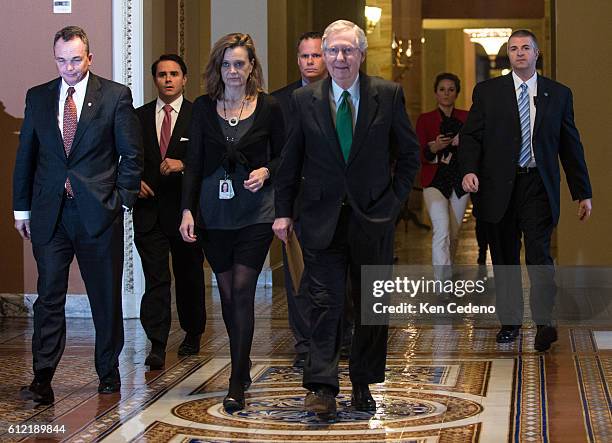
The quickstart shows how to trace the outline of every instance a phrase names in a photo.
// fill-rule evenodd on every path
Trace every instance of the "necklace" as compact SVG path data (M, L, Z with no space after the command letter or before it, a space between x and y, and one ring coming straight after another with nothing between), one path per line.
M242 102L239 114L237 117L231 117L228 119L226 114L226 110L225 99L223 101L224 118L228 123L231 127L233 127L237 126L240 120L244 107L246 101L246 97L244 97L242 101Z

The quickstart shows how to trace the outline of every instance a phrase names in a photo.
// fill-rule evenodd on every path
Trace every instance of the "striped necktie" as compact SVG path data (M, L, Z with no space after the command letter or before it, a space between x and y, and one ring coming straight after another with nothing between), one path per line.
M527 84L523 82L520 86L521 90L518 100L519 117L521 132L521 139L522 139L518 165L521 167L527 167L531 160L531 144L530 121L530 101Z

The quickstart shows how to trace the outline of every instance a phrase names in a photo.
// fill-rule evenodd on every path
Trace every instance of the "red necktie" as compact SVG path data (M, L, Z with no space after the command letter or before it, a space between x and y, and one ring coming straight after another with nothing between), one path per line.
M75 91L75 87L69 87L67 93L67 97L64 104L63 125L63 138L65 154L67 158L70 153L77 126L77 110L76 105L72 96ZM69 178L66 178L65 187L67 195L70 197L74 196L71 184Z
M171 112L173 108L167 103L163 108L165 113L160 133L160 148L161 158L164 159L166 154L171 136Z

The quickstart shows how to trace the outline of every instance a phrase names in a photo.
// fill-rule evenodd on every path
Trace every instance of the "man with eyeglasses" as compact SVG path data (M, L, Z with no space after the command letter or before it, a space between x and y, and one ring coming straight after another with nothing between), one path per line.
M272 93L279 102L281 106L286 125L290 123L292 116L290 109L292 92L297 89L327 77L327 71L323 57L322 44L322 33L317 31L310 31L302 34L298 39L297 52L297 64L301 75L300 79ZM284 268L285 284L287 299L288 321L295 340L294 348L296 353L293 363L294 367L303 368L308 351L310 332L310 302L308 296L304 294L307 290L307 276L303 275L302 282L299 288L294 288L289 270L286 250L283 243L282 247ZM296 222L295 226L297 238L301 238L301 230L298 222L298 214L294 212L293 218Z
M55 33L53 52L60 77L27 91L26 105L13 177L13 203L16 228L23 239L31 241L38 272L38 296L34 305L34 331L32 341L34 380L20 391L21 398L45 405L55 402L51 382L66 344L66 321L64 312L70 265L76 255L89 300L96 334L95 367L100 380L98 393L111 394L120 390L118 359L124 343L121 293L123 262L123 211L132 207L138 195L143 160L140 126L133 109L131 92L127 87L95 75L89 71L92 60L88 38L84 30L75 26L68 26Z
M388 325L363 325L361 319L361 265L392 265L394 228L395 219L410 190L419 165L418 142L406 113L402 88L397 84L366 75L358 70L366 57L367 43L364 31L352 22L339 20L327 26L322 41L325 61L330 78L294 91L292 98L293 118L275 183L276 217L273 227L276 235L285 243L293 227L293 206L301 179L303 190L299 209L305 265L308 273L309 295L312 307L310 347L304 370L303 386L309 390L305 400L305 409L325 417L333 417L336 412L335 396L339 393L338 366L345 287L349 275L355 314L355 328L349 365L352 388L351 404L355 410L369 412L376 411L376 404L369 390L369 384L384 382Z

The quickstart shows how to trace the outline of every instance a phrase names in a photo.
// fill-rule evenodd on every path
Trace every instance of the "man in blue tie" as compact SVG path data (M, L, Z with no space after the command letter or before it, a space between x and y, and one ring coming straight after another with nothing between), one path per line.
M521 235L525 248L525 259L531 283L530 298L532 317L537 326L535 345L536 351L546 351L557 338L557 332L553 324L552 313L556 291L553 261L550 252L551 236L560 214L560 181L559 160L563 167L573 200L578 200L578 217L584 221L590 217L592 192L582 144L573 117L573 103L571 90L562 84L537 74L536 67L539 51L535 35L527 30L515 30L509 38L507 48L512 70L510 74L483 82L476 86L473 93L473 104L460 136L459 161L463 176L463 190L473 193L476 217L485 224L495 273L497 313L502 325L496 337L497 343L507 343L516 340L523 320L523 301L520 270Z

